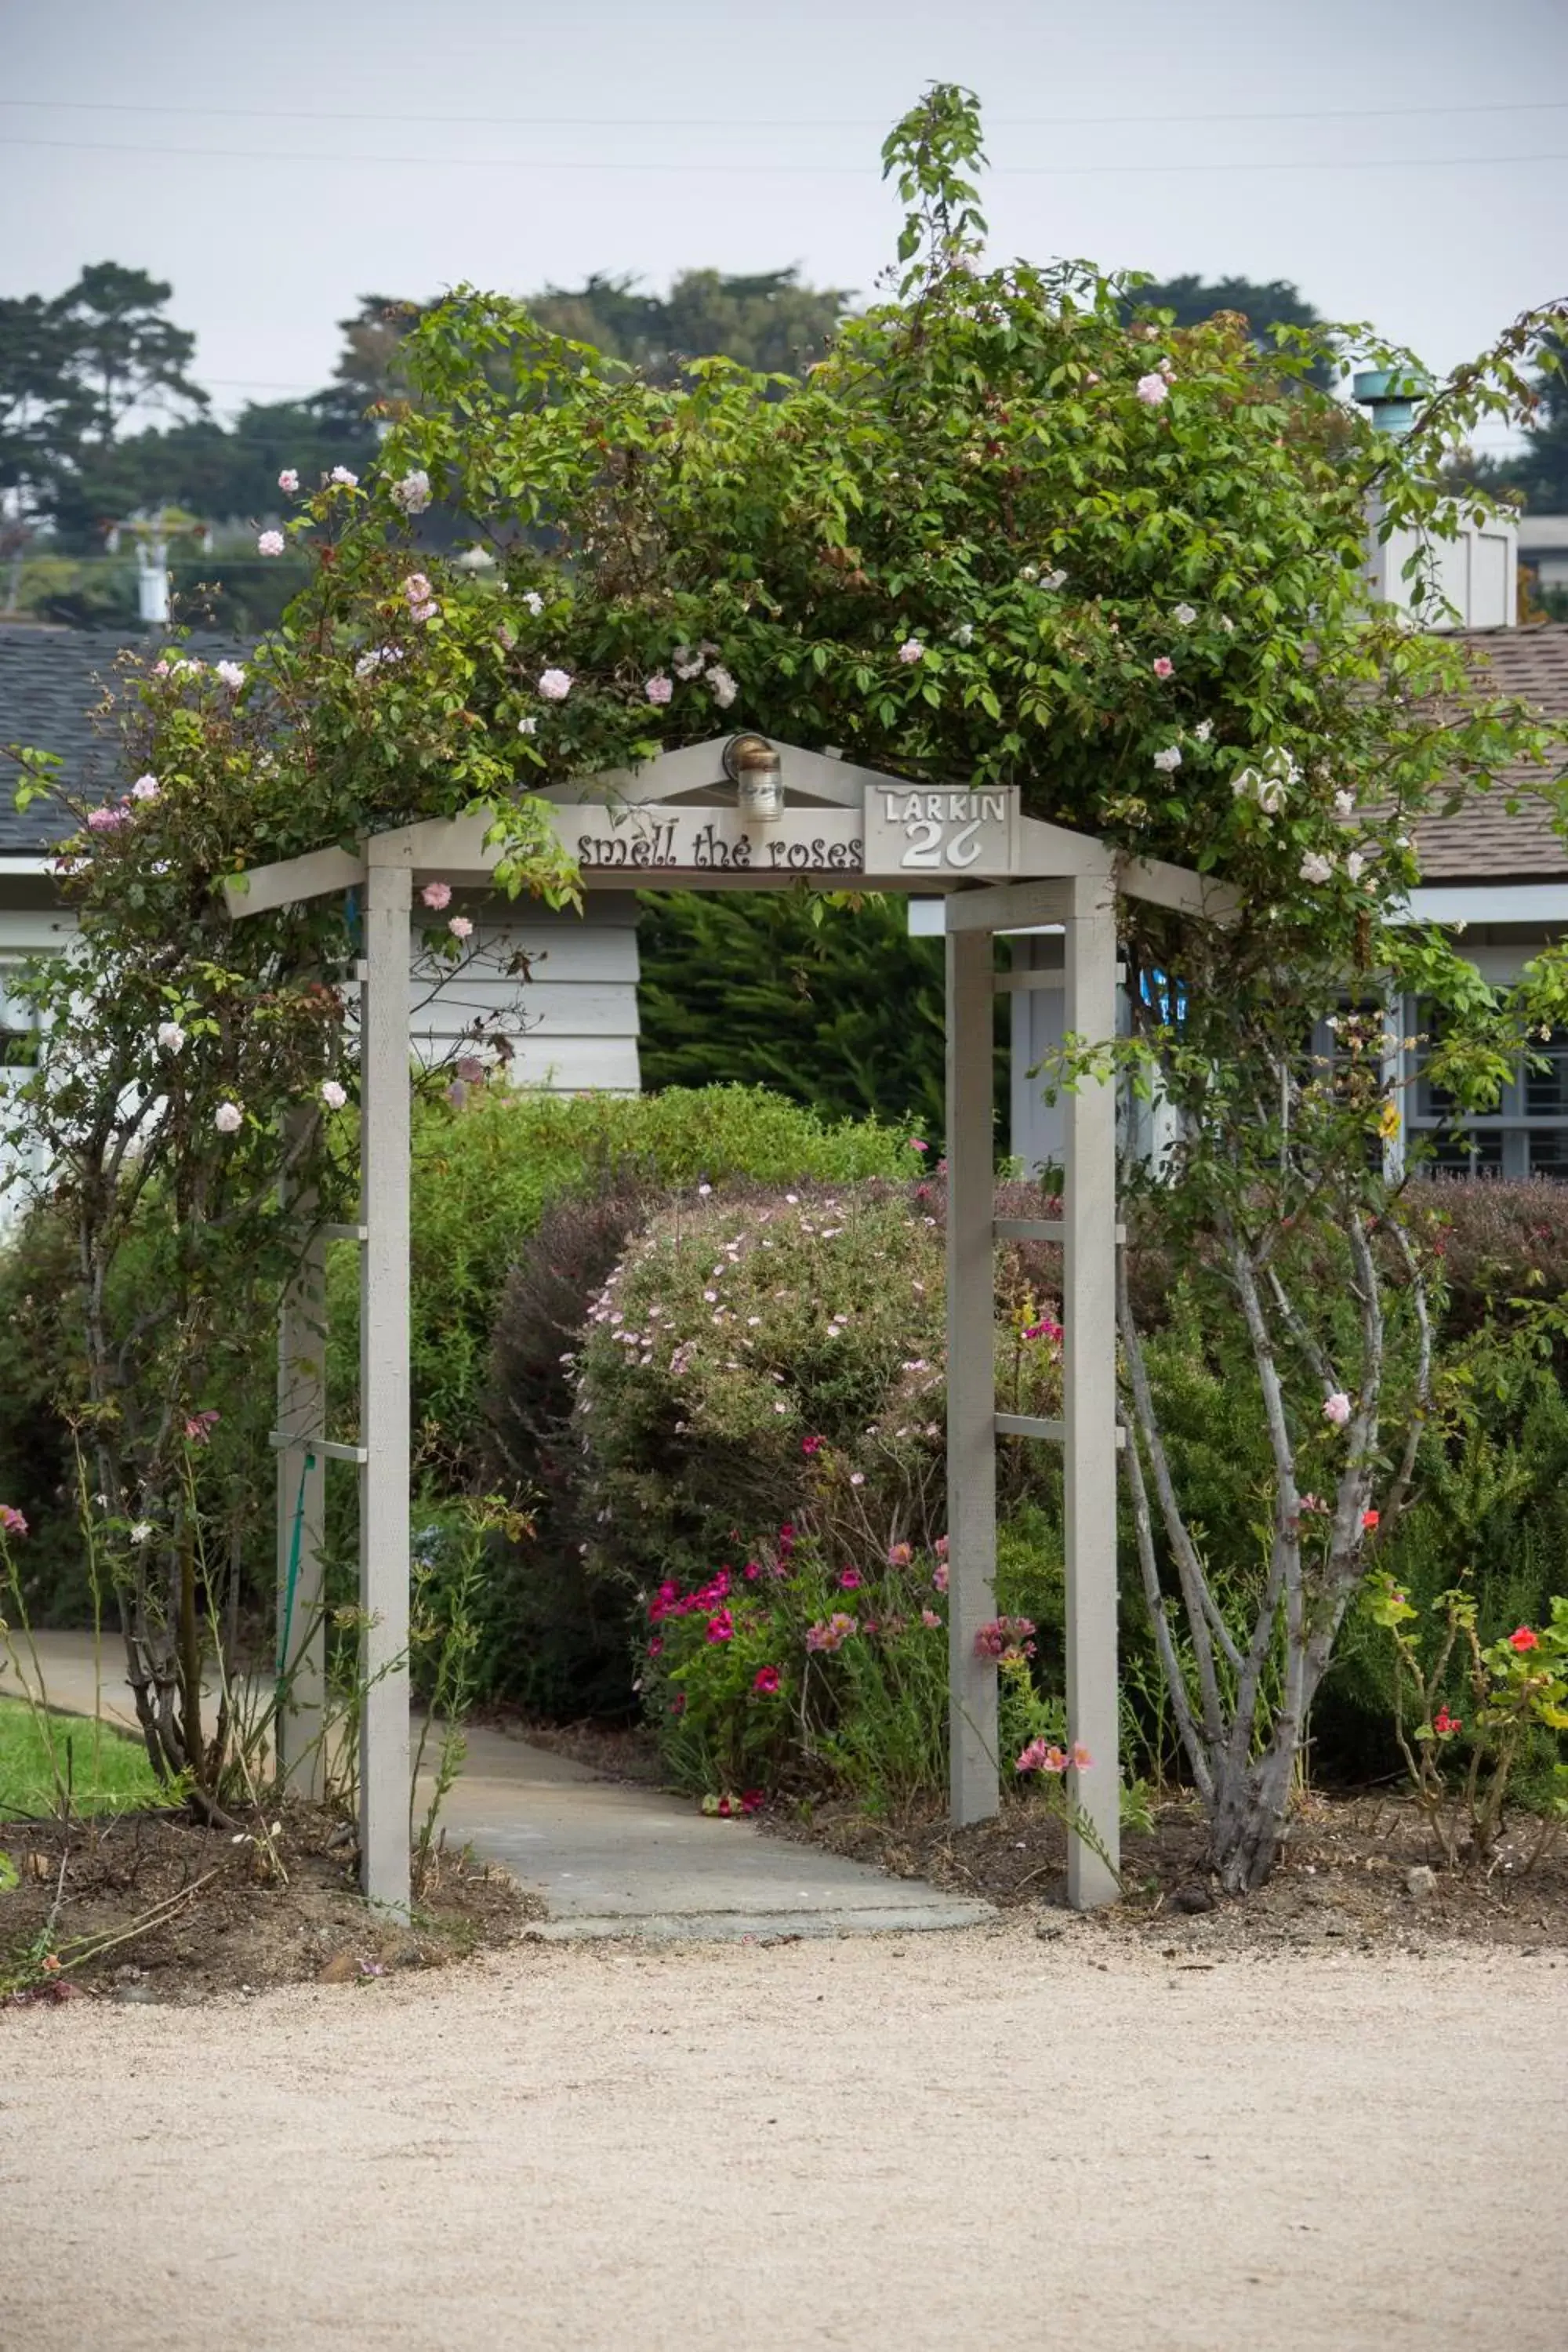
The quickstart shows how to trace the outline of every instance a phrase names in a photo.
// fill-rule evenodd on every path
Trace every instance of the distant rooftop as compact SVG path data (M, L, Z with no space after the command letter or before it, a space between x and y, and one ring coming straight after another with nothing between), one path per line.
M0 750L14 744L50 752L63 762L64 781L72 788L103 796L119 782L116 745L94 717L114 680L117 657L127 651L144 655L155 640L147 630L98 630L0 621ZM61 812L50 803L36 802L24 816L16 812L12 797L20 773L9 759L0 759L0 856L41 856L70 828ZM181 649L205 662L237 656L246 650L237 641L208 632L192 635Z

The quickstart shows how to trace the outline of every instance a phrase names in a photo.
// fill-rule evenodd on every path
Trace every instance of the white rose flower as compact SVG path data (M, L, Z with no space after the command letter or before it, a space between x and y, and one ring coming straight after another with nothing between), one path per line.
M1300 868L1300 878L1312 885L1321 885L1330 880L1333 870L1331 860L1319 852L1310 851L1303 855Z

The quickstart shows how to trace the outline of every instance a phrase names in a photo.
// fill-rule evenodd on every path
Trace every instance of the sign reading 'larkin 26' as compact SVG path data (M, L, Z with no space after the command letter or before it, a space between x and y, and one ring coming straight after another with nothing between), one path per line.
M949 879L1010 874L1017 869L1020 844L1020 798L1016 788L990 788L975 791L891 784L868 787L866 793L866 868L868 873Z
M1015 873L1019 864L1019 797L1016 789L990 788L977 792L898 785L868 787L863 812L843 807L794 808L766 825L749 821L733 808L606 810L588 827L584 809L562 810L558 821L583 869L602 880L655 873L789 878L864 875L919 887Z

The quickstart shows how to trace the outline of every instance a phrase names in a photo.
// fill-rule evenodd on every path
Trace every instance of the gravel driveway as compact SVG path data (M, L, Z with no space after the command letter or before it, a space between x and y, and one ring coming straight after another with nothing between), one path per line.
M814 2346L1091 2352L1396 2352L1442 2340L1557 2352L1568 2339L1568 2257L1562 2227L1568 1965L1521 1954L1303 1955L1177 1967L1081 1921L1047 1943L1017 1922L967 1934L709 1948L531 1947L448 1975L294 1991L196 2011L78 2003L0 2019L0 2210L5 2254L0 2338L28 2352L221 2345L230 2352L606 2347L624 2352L777 2352Z

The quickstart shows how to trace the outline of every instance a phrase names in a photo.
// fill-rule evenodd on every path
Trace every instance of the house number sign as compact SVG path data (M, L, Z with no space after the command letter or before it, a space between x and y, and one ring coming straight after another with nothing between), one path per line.
M1017 870L1020 841L1020 798L1016 788L994 787L976 791L891 784L868 787L865 803L865 859L867 874L929 877L933 881L1008 875Z

